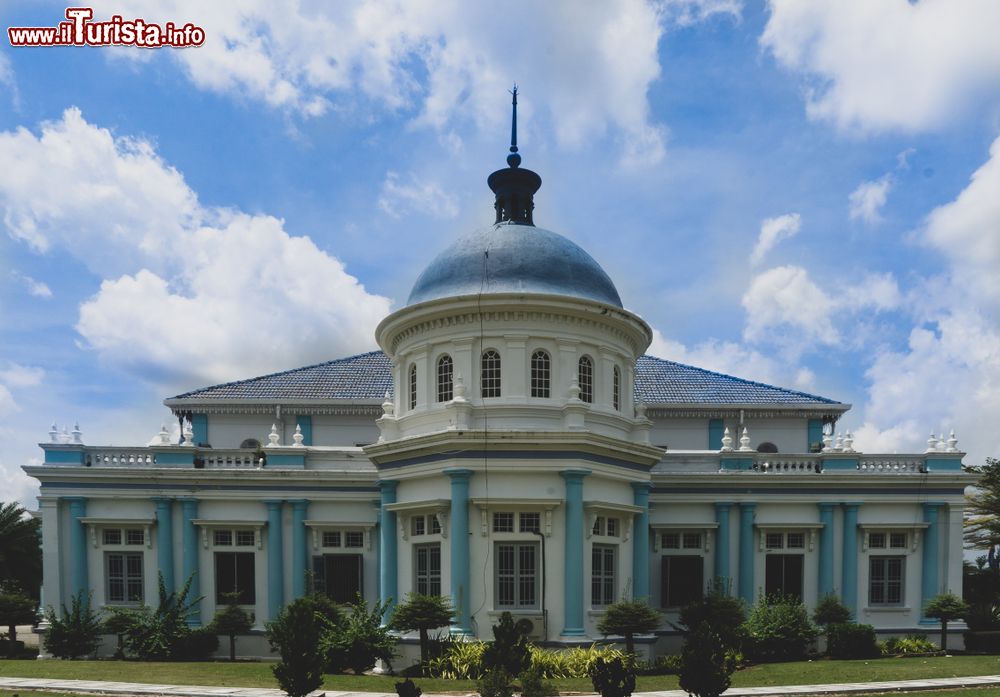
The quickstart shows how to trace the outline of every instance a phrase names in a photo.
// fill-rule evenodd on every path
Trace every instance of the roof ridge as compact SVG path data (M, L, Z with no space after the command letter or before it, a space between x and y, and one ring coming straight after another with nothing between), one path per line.
M711 375L739 382L745 384L776 390L785 393L793 394L799 396L822 401L833 404L846 404L830 398L815 394L769 384L716 371L647 354L643 354L637 361L643 358L650 359L664 363L668 363Z
M380 349L362 353L290 369L268 373L247 378L204 386L167 398L171 399L179 399L188 397L208 390L233 386L264 379L278 377L302 371L349 361L376 354L386 354Z

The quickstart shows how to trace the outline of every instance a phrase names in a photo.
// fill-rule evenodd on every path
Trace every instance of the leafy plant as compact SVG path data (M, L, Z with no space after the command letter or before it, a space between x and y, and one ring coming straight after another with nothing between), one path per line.
M487 672L502 670L509 676L518 675L530 666L530 658L529 645L525 634L514 621L510 612L503 612L497 624L493 625L492 630L494 641L488 643L483 653L482 660L483 669Z
M710 630L716 635L726 648L737 650L742 642L742 627L746 619L746 608L743 600L728 594L722 585L714 584L702 599L692 602L681 609L679 616L680 629L686 633L701 624L707 624Z
M42 558L39 538L40 520L29 516L24 508L17 502L0 503L0 582L13 582L30 597L37 599L37 593L42 577Z
M395 639L391 636L389 627L381 625L381 621L390 603L389 599L382 603L375 601L370 610L362 597L359 593L354 603L350 604L348 613L339 629L332 638L331 647L345 666L349 668L356 674L361 674L375 666L376 661L381 660L389 664L395 655Z
M718 634L714 632L709 624L705 622L697 625L689 632L682 649L679 676L680 688L699 697L717 697L730 686L732 674L736 668L733 656L727 649Z
M191 631L186 621L202 598L188 599L193 576L189 577L180 591L167 593L161 573L158 577L158 603L155 610L146 606L133 610L129 615L133 621L125 633L125 646L129 653L142 659L162 660L181 657L184 651L186 640Z
M74 659L93 654L99 646L102 624L97 614L92 610L89 593L85 595L82 591L72 598L69 611L63 604L61 614L57 616L55 611L51 606L46 609L46 619L50 626L46 635L45 644L48 651L58 658Z
M444 649L440 656L430 659L427 666L427 671L430 676L454 680L459 679L479 679L483 673L482 659L486 648L486 643L477 641L469 642L458 640L450 640L445 642Z
M395 682L394 686L398 697L419 697L422 693L422 689L415 684L410 678L406 678L403 682Z
M899 637L892 637L887 640L882 647L882 653L887 656L898 655L908 655L933 653L938 649L933 643L927 640L926 636L915 634L901 638Z
M635 689L635 673L630 654L626 659L617 658L606 660L602 658L597 659L591 669L590 675L593 686L603 697L629 697Z
M751 611L744 625L745 635L743 650L749 659L756 662L771 662L803 659L818 634L818 630L809 619L805 606L797 599L785 596L763 596Z
M588 647L573 647L568 649L554 650L543 649L533 645L528 645L531 659L531 666L541 668L543 678L578 678L589 677L590 670L598 658L609 660L616 658L625 659L628 655L622 650L609 646L599 646L593 644Z
M218 611L209 626L214 633L228 636L230 645L230 661L235 661L236 655L236 635L246 635L252 629L254 620L253 616L242 608L239 603L239 593L226 593L227 604L222 610Z
M821 598L813 612L812 617L815 624L821 627L825 630L831 625L850 622L852 615L850 611L841 601L839 597L832 593L826 595Z
M828 624L826 629L827 637L827 654L833 659L857 659L874 658L881 656L881 651L878 645L874 629L871 625L848 622Z
M551 684L545 682L542 667L532 664L520 674L518 680L521 687L521 697L553 697L559 693Z
M454 615L454 611L448 598L439 596L431 596L409 593L403 603L399 604L394 611L390 626L394 629L402 631L418 630L420 642L421 666L425 668L429 659L429 643L428 630L448 625Z
M626 652L631 655L635 655L634 642L634 634L652 632L660 625L661 615L658 611L649 606L644 600L623 600L608 606L597 625L597 629L606 636L611 635L620 635L624 637L626 645Z
M133 616L134 608L115 607L105 608L110 615L104 620L103 627L103 633L112 634L116 636L116 649L114 657L118 659L125 659L124 644L124 637L135 621Z
M477 682L477 690L481 697L513 697L513 687L510 676L502 667L497 669L486 671Z
M969 612L969 606L960 597L948 592L940 594L929 600L924 610L925 616L939 620L941 624L940 646L942 651L947 651L947 626L949 621L962 618Z
M291 697L303 697L321 686L330 640L330 624L326 617L318 610L317 605L311 597L302 597L283 607L274 620L266 624L266 635L271 648L279 652L280 660L272 669L281 689Z

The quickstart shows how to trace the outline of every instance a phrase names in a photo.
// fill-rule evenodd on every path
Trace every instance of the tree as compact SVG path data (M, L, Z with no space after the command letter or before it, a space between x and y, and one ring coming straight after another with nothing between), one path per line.
M218 634L228 635L230 643L230 661L235 661L236 655L236 636L248 634L253 625L253 617L242 608L239 603L239 593L234 593L225 594L228 603L222 610L218 611L210 626L211 630Z
M167 593L161 573L158 578L158 604L155 610L145 607L134 610L129 616L134 620L126 633L126 643L130 653L144 659L159 659L178 658L186 649L185 642L191 632L187 622L195 607L202 598L188 599L193 576L189 577L180 591Z
M942 651L947 651L947 625L949 621L962 618L969 612L969 606L960 597L948 592L936 596L928 601L924 611L926 617L937 619L941 622L941 639L940 643Z
M991 565L994 569L997 559L997 549L1000 544L1000 458L986 458L984 466L964 466L966 472L978 475L980 479L973 493L967 496L967 514L964 524L964 538L967 548L984 549L989 550Z
M283 607L274 620L266 624L266 635L271 648L279 652L281 661L271 668L281 688L291 697L304 697L322 685L322 677L331 638L329 623L325 616L317 610L317 606L311 597L302 597Z
M4 584L0 583L0 626L6 625L8 629L8 654L12 659L16 654L16 626L20 624L33 624L36 618L37 603L20 589L14 582Z
M448 598L410 593L402 603L395 609L390 626L394 629L401 631L419 631L420 645L421 667L426 666L429 656L429 647L428 630L449 625L455 613Z
M608 606L597 625L597 629L604 635L622 635L625 640L627 653L634 656L634 634L651 632L659 627L661 620L660 612L650 607L644 600L631 600L618 602Z
M0 581L14 581L30 597L37 599L42 576L41 548L38 534L40 523L38 519L29 517L25 509L16 502L0 503Z
M812 618L814 622L825 630L830 625L845 623L851 621L851 612L841 601L836 595L831 593L826 595L820 599L813 612Z

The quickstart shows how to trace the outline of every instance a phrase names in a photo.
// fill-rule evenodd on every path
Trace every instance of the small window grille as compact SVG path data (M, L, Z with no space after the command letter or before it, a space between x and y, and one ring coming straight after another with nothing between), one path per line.
M409 407L412 411L416 406L417 400L417 370L415 365L411 365L409 371Z
M580 391L580 398L583 402L592 403L594 398L593 387L593 364L591 360L588 356L584 356L579 359L578 368L578 380Z
M523 512L519 514L519 531L522 533L536 533L540 532L540 514L536 512Z
M322 543L323 547L341 547L341 533L338 531L325 531L322 535Z
M437 402L443 402L451 401L453 398L453 362L450 356L444 355L438 360L437 369Z
M493 532L514 532L514 514L511 512L495 512L493 515Z
M481 390L483 398L493 398L501 396L501 358L498 352L492 349L486 351L482 354L481 365Z
M548 353L542 350L537 350L532 354L531 363L531 396L539 398L550 398L550 359Z

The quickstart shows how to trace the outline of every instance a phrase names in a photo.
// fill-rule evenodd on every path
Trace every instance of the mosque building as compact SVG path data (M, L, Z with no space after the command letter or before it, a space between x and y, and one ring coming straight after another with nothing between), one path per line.
M380 351L186 392L164 401L183 426L179 443L164 428L151 445L127 448L84 445L78 428L66 438L54 428L42 464L23 468L40 482L44 573L43 604L58 607L84 591L98 608L156 603L158 576L171 591L191 580L193 596L202 598L189 623L208 624L229 593L237 593L261 630L286 602L314 590L339 601L400 599L410 592L450 596L456 610L451 635L484 638L504 610L529 623L533 640L554 645L588 644L603 637L595 626L604 608L620 599L642 598L675 620L677 610L715 584L753 604L763 594L793 594L811 608L826 594L837 594L858 619L886 635L926 630L925 601L946 590L961 594L963 491L969 483L954 436L929 439L926 452L899 455L858 453L849 433L837 435L837 423L851 405L644 355L653 337L648 323L625 307L614 284L598 263L567 237L534 225L534 197L542 178L522 166L516 143L516 94L514 135L506 166L487 178L495 197L495 223L456 240L418 276L405 306L383 319L375 332ZM639 642L647 653L666 653L680 644L669 622ZM267 645L260 635L239 644L246 655L265 655Z

